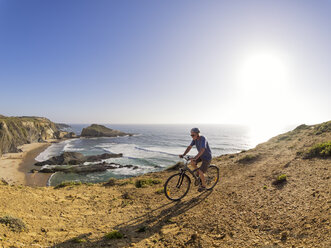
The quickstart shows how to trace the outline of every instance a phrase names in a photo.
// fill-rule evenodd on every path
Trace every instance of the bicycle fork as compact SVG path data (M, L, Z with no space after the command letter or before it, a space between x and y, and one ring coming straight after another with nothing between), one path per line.
M176 188L180 188L183 182L184 174L186 173L182 172L181 173L181 174L179 178L177 183Z

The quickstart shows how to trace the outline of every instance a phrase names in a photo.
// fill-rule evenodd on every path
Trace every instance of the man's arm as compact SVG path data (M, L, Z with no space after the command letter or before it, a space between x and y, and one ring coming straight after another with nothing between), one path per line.
M184 155L180 155L181 158L187 154L188 152L189 154L190 149L191 151L192 146L188 146L186 150L183 154Z
M194 158L194 160L196 160L204 153L205 149L206 148L202 148L199 152Z

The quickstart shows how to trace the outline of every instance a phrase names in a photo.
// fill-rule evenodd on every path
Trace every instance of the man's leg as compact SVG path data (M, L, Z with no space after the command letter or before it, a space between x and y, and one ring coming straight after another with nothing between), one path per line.
M192 159L191 161L191 165L193 168L193 170L197 169L197 162L194 162Z
M202 187L206 187L205 177L203 171L202 171L199 169L198 171L200 179L201 179L201 183Z
M202 187L206 187L206 182L204 173L206 173L210 164L211 161L208 161L202 160L202 163L198 170L200 178L201 178L201 183Z

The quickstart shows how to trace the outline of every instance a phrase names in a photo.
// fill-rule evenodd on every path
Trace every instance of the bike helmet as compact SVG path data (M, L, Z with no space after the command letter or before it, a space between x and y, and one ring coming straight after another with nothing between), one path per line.
M193 128L192 127L191 132L197 133L201 133L200 132L199 128Z

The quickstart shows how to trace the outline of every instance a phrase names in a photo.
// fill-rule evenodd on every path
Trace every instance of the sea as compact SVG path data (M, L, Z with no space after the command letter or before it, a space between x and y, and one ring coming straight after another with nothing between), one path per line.
M139 175L150 172L160 171L181 161L178 155L183 153L191 141L190 130L193 126L188 124L176 125L113 125L103 124L107 127L125 132L134 134L133 136L129 136L106 138L76 138L63 141L59 143L54 143L36 157L36 161L43 161L55 156L59 155L63 152L79 152L85 155L95 155L105 153L122 153L124 157L106 159L105 162L111 162L122 165L136 165L139 169L123 168L110 169L104 172L85 174L68 173L58 172L52 174L48 182L48 186L54 186L64 181L99 182L103 182L108 181L110 177L117 178L125 178ZM256 141L250 134L249 128L245 126L235 125L218 125L199 125L201 132L207 139L212 152L213 157L219 156L223 154L235 153L252 148L256 145ZM90 126L88 124L71 124L67 131L72 131L79 135L84 127ZM188 155L194 155L198 153L194 146Z

